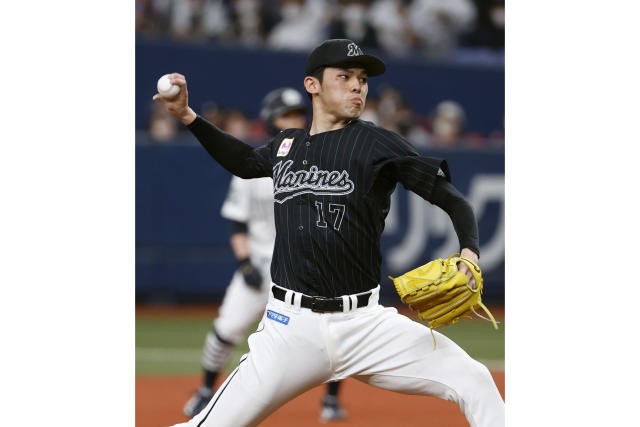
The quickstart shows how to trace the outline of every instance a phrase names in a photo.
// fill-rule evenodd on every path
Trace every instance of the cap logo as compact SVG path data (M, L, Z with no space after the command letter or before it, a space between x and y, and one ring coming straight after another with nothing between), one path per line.
M351 57L352 56L358 56L363 55L363 53L361 49L354 43L349 43L347 47L348 49L347 56Z

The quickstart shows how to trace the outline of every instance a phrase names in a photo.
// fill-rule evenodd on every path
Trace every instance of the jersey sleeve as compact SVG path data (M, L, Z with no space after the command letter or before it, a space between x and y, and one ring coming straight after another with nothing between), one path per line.
M399 182L408 190L417 194L426 200L432 202L432 194L438 175L450 182L451 180L449 169L446 160L422 156L402 137L392 132L387 131L378 133L376 152L376 158L373 165L376 178L381 177L394 183Z
M231 181L228 193L221 209L221 215L227 219L239 222L247 223L250 215L250 202L251 196L250 192L251 188L249 180L242 179L234 176Z
M442 178L437 178L432 197L432 203L445 211L450 217L459 240L460 250L466 248L470 249L480 256L479 245L479 237L477 221L471 206L461 193L449 182Z
M211 156L227 170L233 174L242 178L272 177L273 172L272 155L272 141L260 147L255 148L243 142L229 134L217 128L202 117L197 116L193 123L186 126L190 130Z

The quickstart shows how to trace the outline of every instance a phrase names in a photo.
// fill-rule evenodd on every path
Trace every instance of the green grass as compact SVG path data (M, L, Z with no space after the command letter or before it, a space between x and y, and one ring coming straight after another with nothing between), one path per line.
M157 347L180 348L188 348L201 347L204 341L205 334L212 328L212 319L202 318L164 318L137 316L136 321L136 347Z
M471 357L485 362L490 368L494 367L489 365L504 363L505 345L504 347L505 332L503 318L498 325L499 329L495 330L490 322L481 320L471 319L463 319L458 323L439 331L454 341L464 349Z
M206 334L212 328L212 318L178 318L174 317L162 318L155 316L146 317L138 315L136 319L136 375L178 374L192 374L201 372L200 357ZM235 347L224 369L228 373L236 366L241 356L249 350L245 339L243 344ZM255 326L249 329L246 336L253 332L257 326L257 321Z
M200 359L204 339L212 324L212 318L202 317L163 317L138 315L136 319L136 375L196 374L201 372ZM459 323L441 330L442 333L452 339L472 356L486 364L490 368L498 369L503 367L504 359L504 321L500 318L499 330L495 331L490 323L482 320L464 319ZM242 344L235 348L224 369L228 373L236 366L241 356L249 350L245 339ZM258 322L248 330L246 336L253 332Z

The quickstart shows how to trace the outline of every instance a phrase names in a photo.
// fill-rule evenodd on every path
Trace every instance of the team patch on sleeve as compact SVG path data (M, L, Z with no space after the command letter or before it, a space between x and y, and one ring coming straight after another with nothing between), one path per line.
M288 324L290 319L289 317L276 312L271 310L267 310L267 317L270 319L283 324L286 325Z
M276 158L277 157L281 157L286 156L289 152L291 147L294 140L294 138L284 138L281 143L278 150Z

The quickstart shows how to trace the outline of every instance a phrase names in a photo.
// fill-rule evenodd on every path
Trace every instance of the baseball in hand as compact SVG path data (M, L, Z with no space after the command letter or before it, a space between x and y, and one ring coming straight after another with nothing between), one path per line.
M167 98L172 98L176 96L180 91L179 86L171 84L168 74L165 74L158 80L157 84L157 88L158 92L162 97Z

